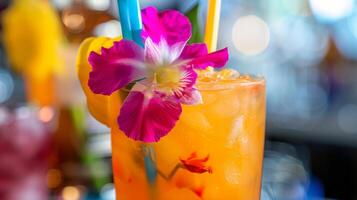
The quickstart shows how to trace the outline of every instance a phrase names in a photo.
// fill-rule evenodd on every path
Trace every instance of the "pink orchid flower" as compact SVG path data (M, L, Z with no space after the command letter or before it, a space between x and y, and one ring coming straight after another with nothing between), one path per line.
M191 36L191 24L187 17L175 10L167 10L160 13L153 6L142 10L143 27L142 38L146 47L142 48L132 41L124 40L115 43L108 49L102 47L100 55L92 51L89 57L89 61L92 67L88 84L92 91L97 94L110 95L115 91L127 86L132 83L135 83L129 94L122 105L118 119L118 123L121 130L130 138L145 142L154 142L159 141L161 137L165 136L174 126L182 111L181 104L186 104L191 105L200 103L202 100L200 93L195 87L197 76L195 69L204 69L209 66L216 67L221 67L225 65L228 59L228 51L225 49L209 54L205 43L186 44Z

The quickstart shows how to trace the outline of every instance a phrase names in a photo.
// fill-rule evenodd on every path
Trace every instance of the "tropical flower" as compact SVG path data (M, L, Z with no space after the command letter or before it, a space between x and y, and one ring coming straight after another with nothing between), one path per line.
M115 43L109 48L102 48L100 53L91 52L88 59L92 67L89 77L88 85L93 92L97 94L109 95L119 89L126 88L130 91L121 108L117 121L121 130L130 138L146 142L157 142L173 128L182 111L181 104L191 105L200 103L202 99L200 93L195 87L197 76L196 69L204 69L209 66L216 67L221 67L225 65L228 59L228 51L225 49L209 54L205 43L186 44L191 36L191 25L188 19L178 11L169 10L159 13L153 6L142 10L143 26L142 37L144 44L144 49L132 41L124 40Z
M204 172L212 173L212 168L208 166L205 166L206 162L207 162L209 158L208 154L206 157L202 158L198 158L197 154L198 153L194 152L186 159L180 159L180 160L183 165L183 167L191 172L196 173L206 173Z

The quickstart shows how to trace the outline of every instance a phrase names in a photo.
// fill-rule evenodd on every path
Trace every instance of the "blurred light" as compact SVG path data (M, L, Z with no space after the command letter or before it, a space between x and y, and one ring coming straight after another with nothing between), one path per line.
M0 103L1 103L5 102L8 98L7 91L7 87L3 81L4 80L0 80Z
M80 14L74 13L64 12L62 18L63 23L69 30L69 31L77 33L82 31L85 27L85 18Z
M63 9L67 7L69 7L72 2L72 0L53 0L53 2L54 6L58 8L59 9Z
M311 15L311 12L308 3L304 0L305 1L299 0L281 0L277 2L277 3L281 5L286 12L292 14L303 16L307 16ZM271 3L270 1L269 3Z
M276 0L272 1L262 1L261 4L265 7L267 11L265 16L273 20L280 18L283 16L290 16L288 15L297 16L307 16L311 15L311 10L309 5L307 1L303 0Z
M54 114L54 110L50 107L45 106L47 107L42 107L38 112L38 116L39 120L41 120L43 122L47 122L51 121L52 117L53 119Z
M115 189L113 184L111 183L107 183L109 184L104 185L101 190L100 195L103 200L115 200Z
M188 4L192 1L180 1L180 3L179 2L178 0L140 0L140 4L142 8L146 7L156 5L154 6L161 10L164 9L172 8L176 6L181 7L181 5L180 4Z
M22 106L17 108L16 107L15 114L16 118L20 119L24 119L32 117L31 116L31 111L29 107Z
M322 20L323 21L335 21L347 16L348 15L352 13L354 6L354 0L309 0L312 11L316 16L317 18Z
M256 55L262 52L268 47L270 39L270 34L268 25L260 18L253 15L249 15L238 18L233 27L232 33L232 37L235 47L242 53L246 55Z
M111 144L110 135L109 133L103 134L103 133L101 134L93 135L91 138L90 144L87 145L90 147L88 147L91 152L95 154L103 156L107 156L111 154Z
M355 60L357 60L357 53L356 55L357 47L357 14L354 14L354 15L345 19L340 22L335 24L334 27L333 36L335 40L337 48L342 55L348 58Z
M301 160L297 159L294 155L284 152L284 151L288 149L277 149L280 151L266 151L264 157L262 189L264 195L262 200L271 200L275 199L280 200L301 200L306 199L306 193L307 195L306 187L308 183L308 174Z
M14 88L14 84L13 80L8 72L1 70L0 71L0 104L8 100L11 96L13 92Z
M301 117L305 118L305 119L309 117L318 116L322 114L327 110L328 104L328 97L326 91L318 84L314 83L310 83L306 85L306 87L305 91L300 91L300 95L297 95L300 97L297 103L296 104L301 106L297 111L297 113L301 115Z
M85 2L88 7L94 10L102 10L100 11L108 10L110 5L110 0L86 0L86 2Z
M86 127L89 134L100 135L104 133L110 133L110 129L105 125L96 120L89 112L87 112L86 119Z
M0 107L0 126L1 124L6 122L9 116L8 117L8 113L5 109L5 108Z
M79 200L81 195L80 196L80 191L77 187L71 186L67 186L62 190L62 194L63 200Z
M343 106L338 112L337 119L339 127L345 132L348 133L357 133L357 125L356 121L357 117L357 105L351 104L350 104Z
M276 41L280 51L275 55L277 59L281 61L285 60L298 66L304 67L307 66L312 66L318 64L324 57L327 52L329 45L329 38L328 31L314 22L309 17L301 18L290 17L286 17L279 20L272 24L271 28L274 35L274 41Z
M61 172L57 169L50 169L47 174L47 184L48 188L54 188L58 187L61 183L62 179Z
M97 25L94 30L94 34L97 36L105 36L113 38L116 37L120 36L122 33L121 29L121 25L119 21L115 20L113 20Z

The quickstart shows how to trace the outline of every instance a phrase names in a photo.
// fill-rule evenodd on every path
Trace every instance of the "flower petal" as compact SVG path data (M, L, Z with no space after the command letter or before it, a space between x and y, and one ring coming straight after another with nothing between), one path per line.
M161 51L159 45L153 42L151 38L147 38L145 41L145 47L144 51L145 55L145 61L150 63L154 65L157 63L160 63L162 59Z
M154 42L151 38L147 38L145 41L145 61L152 64L153 66L157 66L166 65L170 63L172 63L178 59L182 52L182 51L186 44L185 42L181 42L173 44L174 45L169 46L165 40L161 40L158 44Z
M181 87L185 88L185 89L189 87L192 87L195 83L198 75L197 74L192 68L185 68L184 71L182 71L180 82Z
M193 59L197 57L203 56L208 54L208 49L206 44L204 43L193 43L195 44L190 44L185 46L180 56L180 59L185 60Z
M192 87L196 82L198 76L196 72L191 68L182 68L181 77L179 81L178 86L177 88L173 88L173 92L177 98L181 99L184 95L190 95L187 93L191 91L187 89Z
M205 55L206 49L208 47L206 47L201 44L197 44L195 45L187 45L185 49L183 51L181 55L182 60L183 59L191 59L191 60L188 64L188 65L192 65L195 69L204 69L208 67L209 66L216 68L222 67L227 63L229 55L228 53L228 49L226 48L220 50L212 53L207 54L207 52Z
M115 42L112 47L107 49L102 47L101 51L101 55L95 52L91 52L88 59L92 67L92 71L90 72L88 84L91 90L95 93L100 94L109 95L113 92L125 86L135 80L143 78L145 75L145 69L143 65L144 57L144 53L141 47L140 47L132 41L122 40L118 42Z
M179 100L183 94L183 92L186 88L191 87L195 84L198 75L197 74L193 69L192 67L184 66L173 66L175 65L167 67L162 67L157 70L156 71L156 84L154 84L155 90L161 93L163 93L167 95L173 95L177 97Z
M160 13L158 11L155 7L150 7L143 9L141 13L143 21L144 28L142 33L142 37L146 40L149 36L155 43L159 43L162 39L166 40L167 44L170 46L177 43L182 43L186 44L190 37L192 33L192 29L191 24L188 18L179 12L174 10L167 10Z
M160 138L168 134L169 131L173 128L181 113L182 109L179 100L173 96L165 96L161 94L156 92L153 93L146 91L147 92L135 91L135 88L133 92L132 90L129 95L126 99L121 109L120 114L118 118L118 123L121 130L130 138L141 141L146 142L156 142L160 140Z
M180 159L181 162L184 168L191 172L196 173L206 173L204 172L212 173L212 169L210 166L206 166L206 163L209 159L209 155L203 158L198 158L197 154L198 153L194 152L186 159Z
M203 102L202 97L200 93L196 88L190 87L184 90L181 97L180 98L180 102L183 104L190 105L194 105L201 104Z

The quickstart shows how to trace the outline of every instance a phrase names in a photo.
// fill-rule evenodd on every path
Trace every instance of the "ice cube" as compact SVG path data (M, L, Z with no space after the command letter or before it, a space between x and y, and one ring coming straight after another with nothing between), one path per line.
M235 162L227 162L225 166L224 173L225 179L228 183L232 184L237 185L240 183L240 175L239 168Z
M210 112L211 116L219 118L231 118L236 116L240 111L241 103L239 97L238 98L239 92L238 94L236 90L229 90L225 91L221 91L217 94L217 100L213 103L210 106L206 111Z
M227 145L225 145L229 148L231 148L238 145L236 144L240 134L244 134L244 116L238 116L233 122L232 128L230 134L228 136L227 140Z
M212 127L207 118L203 113L196 111L186 111L188 112L184 112L183 116L181 118L182 122L190 128L194 129L202 132L210 130Z

